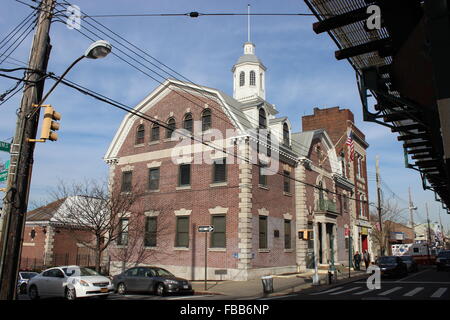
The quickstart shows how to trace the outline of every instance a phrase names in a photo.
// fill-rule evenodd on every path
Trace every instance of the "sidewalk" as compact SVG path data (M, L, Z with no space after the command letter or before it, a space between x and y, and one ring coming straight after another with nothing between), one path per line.
M192 281L192 285L197 295L220 295L216 297L224 300L231 299L253 299L290 294L305 289L312 287L312 281L313 271L307 271L309 272L284 275L273 275L273 286L274 292L269 294L264 294L261 279L256 279L244 281L234 281L230 280L224 281L207 281L207 290L205 290L204 281ZM351 270L351 278L348 277L348 268L338 273L338 283L355 281L361 278L367 277L365 270L358 271ZM327 270L319 270L320 285L328 285L328 275Z

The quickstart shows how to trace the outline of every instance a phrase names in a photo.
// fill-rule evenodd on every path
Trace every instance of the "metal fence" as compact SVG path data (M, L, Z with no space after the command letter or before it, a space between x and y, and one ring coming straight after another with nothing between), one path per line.
M95 255L91 254L74 254L67 253L63 254L54 254L52 261L45 264L43 259L24 257L21 258L20 268L21 270L34 271L39 272L47 268L55 266L72 265L76 265L80 266L85 267L95 268Z

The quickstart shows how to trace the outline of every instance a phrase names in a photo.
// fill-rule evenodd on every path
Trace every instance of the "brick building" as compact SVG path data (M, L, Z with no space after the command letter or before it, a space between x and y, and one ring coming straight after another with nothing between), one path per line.
M350 234L347 230L346 234L351 236L353 240L353 251L363 252L367 250L372 254L373 250L370 235L371 226L370 221L368 194L367 163L367 158L366 149L370 146L365 140L365 135L356 127L353 113L347 109L341 109L337 107L325 109L314 108L314 115L302 116L302 126L303 130L311 130L321 128L326 130L334 144L343 176L352 183L350 192L344 193L346 197L354 198L350 203L352 215L348 215L345 221L345 229L352 230ZM351 160L346 142L349 135L351 135L354 147L354 155Z
M140 202L130 212L124 223L129 223L128 219L144 219L142 237L148 250L154 251L152 258L140 263L164 267L178 275L191 279L204 279L205 245L207 249L208 279L250 279L264 275L299 271L314 267L314 250L319 264L346 263L349 259L345 252L345 218L354 208L349 201L353 184L342 171L331 136L321 127L293 133L289 119L277 116L278 112L274 106L265 100L265 67L254 53L255 48L252 43L244 43L244 53L233 67L233 98L216 89L170 79L151 92L134 110L152 121L146 121L135 114L125 116L105 156L105 160L110 167L111 188L120 188L122 192L144 191ZM315 239L305 240L297 236L300 230L314 230ZM200 225L214 225L214 231L206 236L197 230ZM127 246L128 234L124 234L125 241L119 241L117 247ZM163 223L167 227L163 233L158 230ZM113 265L120 265L120 261L113 261Z
M33 210L27 213L26 223L24 233L20 267L23 270L40 270L44 268L59 265L76 265L91 266L95 265L95 254L85 247L78 243L75 239L79 238L89 237L89 235L82 231L77 231L77 237L75 237L67 230L60 225L54 217L64 209L64 204L67 198L64 198L53 202L45 206Z

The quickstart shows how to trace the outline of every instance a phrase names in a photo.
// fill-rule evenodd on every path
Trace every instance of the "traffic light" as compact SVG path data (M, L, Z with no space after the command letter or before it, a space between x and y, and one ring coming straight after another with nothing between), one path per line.
M55 111L54 111L53 107L49 105L45 105L44 117L42 125L41 134L41 139L55 141L59 138L58 137L57 133L53 132L59 130L60 126L59 123L55 122L61 119L61 114Z
M299 230L298 233L298 238L301 240L313 240L313 231L311 230L307 230L307 229L305 230Z
M60 127L59 123L55 122L61 119L61 114L55 111L51 105L40 105L34 104L33 107L45 107L44 115L41 132L41 139L28 139L29 142L44 142L47 140L55 141L58 139L58 135L54 131L58 131Z

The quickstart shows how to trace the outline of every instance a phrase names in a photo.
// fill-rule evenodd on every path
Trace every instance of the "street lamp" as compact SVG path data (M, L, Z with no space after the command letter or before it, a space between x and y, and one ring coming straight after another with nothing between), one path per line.
M14 300L17 284L17 280L22 242L22 235L25 223L25 212L27 208L31 179L34 149L28 144L22 145L15 157L16 164L8 176L7 189L7 194L11 194L11 200L5 203L1 220L5 221L0 232L1 255L0 260L0 299ZM26 85L21 105L23 111L19 115L14 143L19 144L23 141L33 142L39 121L29 121L39 109L37 108L32 111L31 107L42 106L43 103L74 65L84 58L96 59L104 57L111 52L112 47L107 41L99 40L90 45L84 55L75 60L58 79L37 105L33 103L42 92L42 86ZM36 32L35 42L32 48L30 62L30 66L38 66L38 70L44 72L48 61L48 56L40 54L48 39L49 21L40 24ZM38 75L38 71L33 71L29 77L35 79Z
M84 54L75 60L66 70L59 78L50 89L47 93L41 100L38 105L42 105L46 99L52 92L70 70L80 61L85 58L92 59L98 59L106 57L111 51L112 47L110 43L104 40L97 40L88 47Z

